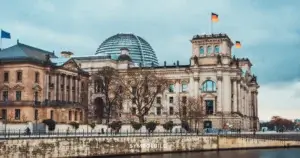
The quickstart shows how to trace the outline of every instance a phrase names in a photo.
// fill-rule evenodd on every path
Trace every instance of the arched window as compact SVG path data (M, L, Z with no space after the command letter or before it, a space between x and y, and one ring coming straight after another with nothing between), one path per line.
M215 92L216 90L216 83L214 81L210 80L206 80L202 85L202 92Z
M220 52L220 49L218 45L217 45L214 47L215 51L213 52L218 53Z
M204 47L202 45L199 49L199 51L200 55L204 55Z
M207 48L207 53L209 56L212 52L212 48L213 47L209 46Z
M170 84L172 85L169 85L169 92L171 93L175 92L175 88L174 84Z
M187 92L188 90L188 84L185 82L183 82L182 85L182 92Z

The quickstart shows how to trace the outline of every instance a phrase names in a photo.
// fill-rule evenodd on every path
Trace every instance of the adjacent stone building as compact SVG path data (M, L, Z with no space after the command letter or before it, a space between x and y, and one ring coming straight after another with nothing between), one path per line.
M142 67L145 69L154 69L159 73L164 74L165 77L173 82L165 93L158 96L154 106L150 110L147 120L156 120L160 122L171 120L177 123L181 123L176 115L178 113L177 109L176 98L196 97L200 97L204 100L201 104L205 107L205 115L201 127L206 128L222 128L225 126L233 128L239 128L244 130L257 129L259 124L258 113L257 95L259 86L257 82L256 76L252 74L251 70L252 64L248 58L235 58L232 54L233 41L225 34L214 34L212 35L197 35L193 37L191 41L193 50L190 55L190 64L182 65L178 62L168 66L165 61L164 66L158 66L154 63L149 67ZM82 69L91 73L95 72L105 66L110 66L117 69L121 72L125 72L130 69L136 69L137 65L133 63L130 57L130 48L122 48L118 59L112 59L110 55L105 55L100 56L96 55L84 57L74 57L73 59L80 64ZM103 106L103 95L96 93L92 83L89 89L89 113L92 118L96 106ZM136 108L130 101L124 102L122 114L116 115L117 119L125 120L132 116L132 109Z
M89 74L81 69L73 59L67 57L70 52L63 52L62 54L63 58L59 58L52 52L47 51L27 45L23 44L18 41L16 45L2 50L0 52L0 106L0 116L3 121L18 123L25 122L40 122L45 119L52 119L59 123L66 123L74 121L82 123L86 121L88 78Z

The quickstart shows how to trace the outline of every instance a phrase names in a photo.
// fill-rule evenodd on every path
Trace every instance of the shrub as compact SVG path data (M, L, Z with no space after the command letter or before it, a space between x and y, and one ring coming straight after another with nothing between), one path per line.
M113 129L113 130L118 132L121 128L122 124L122 122L120 121L114 121L107 126L112 129Z
M173 121L170 121L166 122L164 125L163 123L163 128L168 131L172 131L172 130L174 126L174 125Z
M131 121L131 126L136 130L137 130L141 129L142 125L141 123L133 121Z
M76 131L79 127L79 123L75 122L70 122L72 123L69 123Z
M48 126L48 130L50 131L54 131L56 126L56 122L54 120L50 119L46 119L41 122L45 124Z
M159 124L157 122L151 121L152 122L147 122L146 125L146 129L147 129L149 133L153 133L153 131L157 128L155 127Z
M181 127L187 131L190 131L190 129L189 125L187 121L182 121L181 126Z
M90 124L88 125L93 129L94 129L96 125L94 122Z

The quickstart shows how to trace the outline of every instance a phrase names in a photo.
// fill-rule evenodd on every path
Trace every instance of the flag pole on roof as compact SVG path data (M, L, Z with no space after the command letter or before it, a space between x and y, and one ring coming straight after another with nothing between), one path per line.
M2 39L11 39L11 37L10 33L1 29L1 33L0 44L0 51L2 48Z

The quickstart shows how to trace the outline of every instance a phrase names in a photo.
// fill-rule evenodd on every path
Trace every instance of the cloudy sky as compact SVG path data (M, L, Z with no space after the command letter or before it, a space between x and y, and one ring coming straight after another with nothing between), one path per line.
M156 52L160 63L164 61L171 63L179 59L181 63L187 63L191 53L191 45L189 41L195 34L209 33L211 11L219 14L219 23L214 24L213 29L215 33L227 33L233 41L238 40L242 42L243 48L233 51L237 57L249 57L253 64L253 71L257 76L261 86L259 92L259 113L261 120L267 120L273 115L278 115L289 118L300 118L300 60L300 21L299 0L271 0L227 0L128 0L20 0L0 0L1 5L0 14L0 27L12 34L12 40L3 40L3 48L16 44L17 39L24 43L51 51L59 52L63 50L73 51L77 55L83 55L94 54L101 42L110 36L119 33L133 33L142 37L150 43Z

